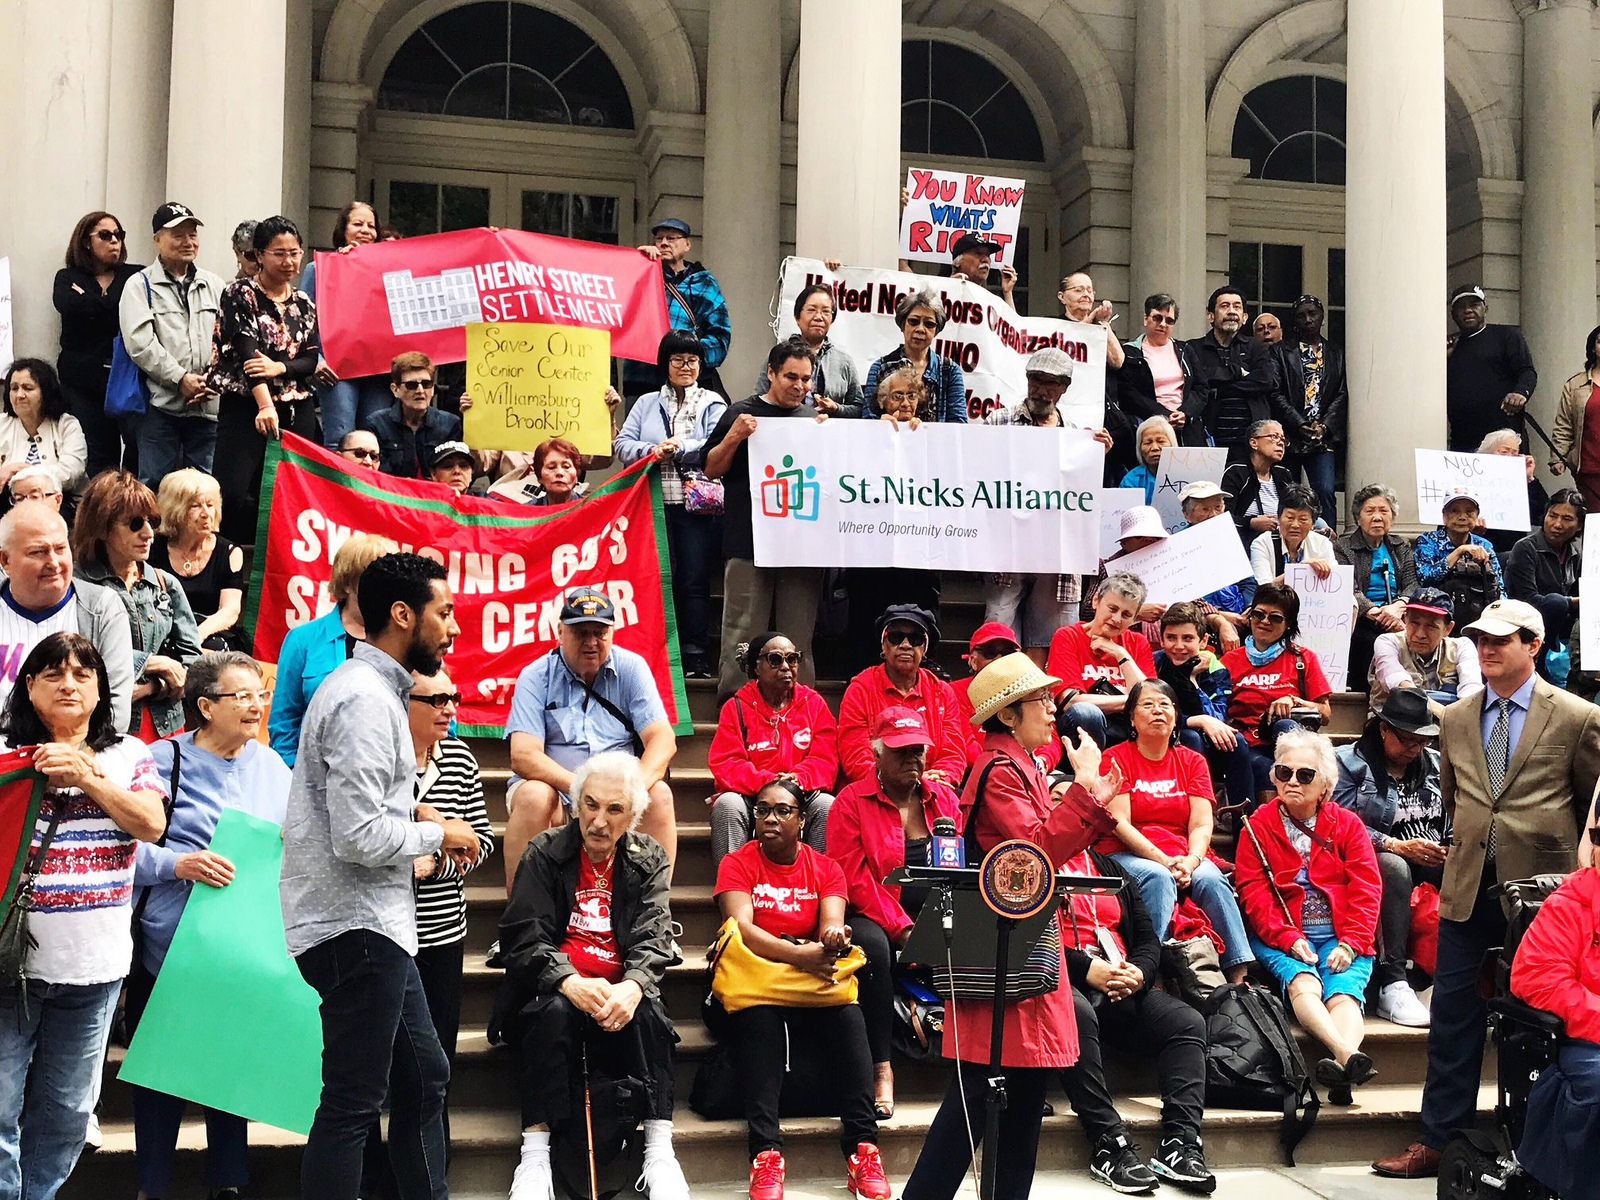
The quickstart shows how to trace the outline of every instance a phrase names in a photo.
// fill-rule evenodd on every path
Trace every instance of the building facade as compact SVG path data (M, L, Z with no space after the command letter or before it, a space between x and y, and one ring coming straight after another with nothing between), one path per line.
M231 273L226 237L238 220L284 210L325 247L339 206L360 196L403 235L489 223L634 245L657 218L683 216L729 296L735 331L732 380L755 377L779 261L791 252L887 266L894 257L898 188L908 165L980 167L1028 181L1017 306L1054 314L1060 274L1087 265L1131 337L1144 294L1170 290L1181 303L1180 335L1199 336L1208 289L1229 278L1259 307L1283 311L1304 291L1326 300L1331 335L1348 343L1353 397L1351 479L1383 478L1408 496L1411 445L1442 445L1447 284L1481 281L1495 320L1523 325L1542 377L1533 412L1547 418L1563 379L1579 367L1597 305L1594 0L1238 0L1224 7L1179 0L61 0L2 0L3 32L24 50L4 82L8 203L0 208L0 252L11 255L18 353L55 353L48 289L74 219L94 207L116 211L133 235L129 254L147 258L145 214L172 197L208 220L202 262Z

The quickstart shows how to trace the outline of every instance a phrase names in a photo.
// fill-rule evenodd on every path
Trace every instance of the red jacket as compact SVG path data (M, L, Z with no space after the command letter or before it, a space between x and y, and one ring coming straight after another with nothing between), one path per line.
M984 731L970 722L976 711L970 701L969 688L975 676L970 675L952 681L950 685L957 701L958 711L967 740L967 760L969 765L976 762L982 756ZM1033 756L1044 771L1049 772L1054 770L1062 760L1063 748L1058 734L1052 729L1050 742L1038 749Z
M1511 980L1512 993L1531 1005L1557 1015L1565 1022L1567 1037L1600 1043L1600 876L1594 868L1579 868L1546 900L1522 939L1514 959Z
M839 772L835 722L825 700L814 689L797 683L792 702L781 712L773 709L762 697L755 680L745 683L722 707L707 758L717 792L731 791L751 797L779 773L794 772L804 791L832 790Z
M1008 734L985 734L985 755L969 777L961 799L963 827L974 820L977 845L986 852L1001 841L1018 837L1043 848L1058 868L1115 826L1110 814L1080 785L1073 784L1058 804L1051 803L1046 778L1019 743ZM1059 989L1005 1006L1001 1065L1009 1067L1065 1067L1077 1062L1079 1044L1070 974L1063 964ZM991 1004L986 1001L957 1001L955 1023L946 1022L945 1053L963 1062L989 1063ZM975 792L984 767L992 759L1002 760L989 774L981 804Z
M878 714L890 706L905 706L922 713L934 742L927 755L926 769L941 771L949 783L960 780L967 767L967 746L957 700L950 686L926 668L919 668L917 683L904 695L890 681L884 666L880 664L856 674L848 686L841 702L838 725L840 758L846 777L852 781L874 777L877 762L870 746L871 731Z
M914 923L899 902L900 889L881 883L887 873L905 864L905 832L898 807L881 793L875 776L848 784L835 799L827 817L827 852L843 868L849 887L849 906L880 926L895 940ZM947 817L959 822L960 799L952 789L939 783L925 783L922 789L922 809L930 831L936 818Z
M1382 895L1382 883L1369 831L1356 813L1328 800L1317 810L1315 833L1333 845L1331 851L1312 841L1309 878L1329 896L1335 935L1359 955L1375 953L1375 934ZM1304 890L1294 881L1302 863L1299 854L1289 842L1281 817L1282 801L1276 797L1247 819L1268 860L1263 864L1251 835L1243 831L1236 842L1236 886L1247 923L1265 944L1285 952L1303 935L1301 916ZM1288 923L1265 873L1268 865L1294 923Z

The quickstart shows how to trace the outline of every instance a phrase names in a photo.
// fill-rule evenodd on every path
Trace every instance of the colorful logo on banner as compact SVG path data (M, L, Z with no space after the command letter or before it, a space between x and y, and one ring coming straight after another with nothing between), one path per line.
M815 466L797 467L792 455L785 455L782 460L783 471L779 472L771 463L764 468L766 478L760 486L762 516L781 518L790 517L804 521L818 521L820 514L820 485L816 482L817 470Z
M252 584L258 600L253 625L254 657L275 662L287 631L332 609L327 589L336 552L356 532L378 534L445 566L461 631L446 661L464 697L457 726L469 736L496 736L504 729L518 673L535 659L557 647L564 594L581 585L604 592L618 608L615 644L643 656L678 733L692 731L681 669L659 481L649 458L605 480L581 499L562 506L532 508L492 497L457 496L444 485L384 475L352 464L303 439L288 435L268 446Z

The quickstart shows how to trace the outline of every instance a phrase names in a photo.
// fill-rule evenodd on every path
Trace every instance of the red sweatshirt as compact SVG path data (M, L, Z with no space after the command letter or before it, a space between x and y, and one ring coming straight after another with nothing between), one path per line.
M1600 875L1592 868L1579 868L1546 900L1522 939L1514 959L1511 980L1512 993L1530 1005L1555 1014L1565 1022L1567 1037L1600 1043Z
M1314 831L1334 847L1328 851L1313 840L1309 863L1310 880L1329 896L1335 935L1359 955L1375 953L1375 935L1382 893L1382 883L1369 830L1354 812L1328 800L1318 808ZM1268 860L1264 865L1248 832L1241 832L1236 845L1236 885L1246 922L1266 944L1286 953L1303 935L1301 913L1304 891L1296 881L1302 858L1290 843L1281 817L1282 801L1276 797L1247 819ZM1288 924L1266 875L1268 867L1294 923Z
M744 685L723 705L707 757L716 792L732 791L750 797L780 773L793 772L804 791L832 790L838 774L837 725L824 699L813 688L797 684L792 702L781 711L774 710L762 697L754 680Z
M881 883L889 872L905 864L905 832L898 807L881 793L875 774L844 787L828 813L827 854L842 866L849 886L849 906L882 927L895 940L914 923L899 903L900 889ZM930 831L936 818L948 817L959 822L960 799L952 789L935 782L922 785L923 814Z
M923 715L933 742L926 759L926 769L941 771L950 783L961 780L967 765L967 735L963 729L957 700L950 686L926 668L919 669L918 678L909 692L901 693L890 681L885 667L881 664L860 672L849 684L842 699L838 722L840 759L847 778L852 781L874 777L876 764L869 740L878 714L890 706L910 707Z

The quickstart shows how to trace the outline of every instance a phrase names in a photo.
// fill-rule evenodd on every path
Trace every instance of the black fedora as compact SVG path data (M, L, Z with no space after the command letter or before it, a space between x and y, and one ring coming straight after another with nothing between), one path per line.
M1391 692L1384 702L1378 715L1381 721L1398 730L1418 736L1435 737L1441 732L1431 712L1427 695L1417 688L1401 687Z

